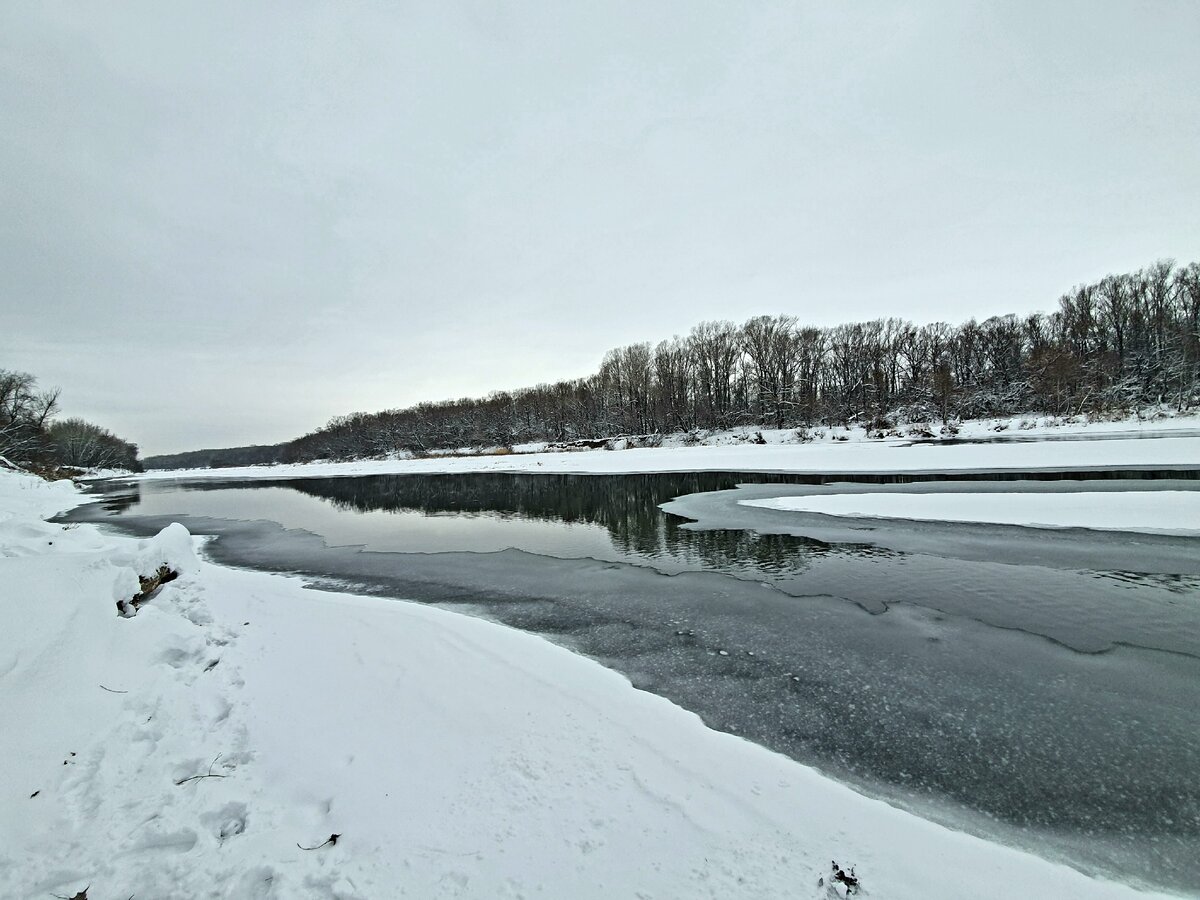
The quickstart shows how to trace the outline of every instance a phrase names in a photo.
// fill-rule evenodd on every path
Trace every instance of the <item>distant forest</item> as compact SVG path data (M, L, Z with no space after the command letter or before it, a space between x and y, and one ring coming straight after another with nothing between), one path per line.
M980 322L914 324L896 317L821 328L806 326L790 315L758 316L740 325L725 321L701 322L687 334L654 344L638 343L608 351L596 373L585 378L400 409L338 416L318 430L283 445L200 451L145 460L152 467L357 458L467 446L502 446L531 441L560 442L752 425L775 428L857 424L881 431L900 424L1030 413L1061 415L1126 411L1153 404L1170 404L1182 410L1200 402L1200 262L1181 266L1163 260L1134 273L1109 276L1066 293L1052 313L995 316Z

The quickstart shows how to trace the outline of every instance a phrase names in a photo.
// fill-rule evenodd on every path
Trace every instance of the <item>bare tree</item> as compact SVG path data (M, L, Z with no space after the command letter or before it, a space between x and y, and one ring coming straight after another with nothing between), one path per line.
M698 416L705 425L720 427L732 424L734 380L741 352L739 331L731 321L707 321L694 327L688 340L696 367L699 401Z
M14 462L32 462L47 450L46 425L58 408L59 390L38 391L35 377L27 373L0 369L0 455Z

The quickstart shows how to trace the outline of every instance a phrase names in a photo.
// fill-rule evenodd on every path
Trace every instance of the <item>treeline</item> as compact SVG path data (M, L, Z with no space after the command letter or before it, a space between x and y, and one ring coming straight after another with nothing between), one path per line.
M1004 315L954 326L941 322L919 325L895 317L822 328L803 325L793 315L759 316L739 325L725 321L700 323L687 335L656 344L638 343L609 351L593 376L475 398L420 404L412 408L343 415L283 447L281 460L341 459L452 447L572 440L757 425L780 427L857 423L882 429L898 422L973 418L1029 412L1058 415L1113 412L1166 402L1182 410L1200 398L1200 262L1180 267L1163 260L1142 270L1079 286L1060 298L1057 311L1024 316Z
M0 369L0 459L13 466L32 469L53 469L58 467L141 470L137 445L121 439L107 430L78 418L54 420L58 408L59 390L40 390L34 376L27 373Z
M269 464L283 461L286 456L287 444L255 445L231 448L207 449L170 454L163 454L146 457L142 462L146 469L207 468L215 468Z

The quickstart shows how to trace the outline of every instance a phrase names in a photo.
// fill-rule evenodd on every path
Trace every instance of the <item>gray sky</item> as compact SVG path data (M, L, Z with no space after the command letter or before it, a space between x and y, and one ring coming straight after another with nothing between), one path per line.
M892 315L923 321L1049 309L1070 285L1165 258L1200 258L1200 3L884 3L589 2L73 3L10 0L0 6L0 362L63 388L63 412L92 418L151 453L289 439L323 424L328 417L589 374L609 347L682 333L701 320L787 312L817 325Z

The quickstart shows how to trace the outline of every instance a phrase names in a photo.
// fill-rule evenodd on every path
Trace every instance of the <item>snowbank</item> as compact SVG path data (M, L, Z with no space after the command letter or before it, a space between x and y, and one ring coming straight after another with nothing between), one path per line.
M22 527L32 521L39 521L79 505L79 490L73 482L66 480L47 482L40 478L21 473L0 469L2 478L0 492L0 529L8 522L17 522ZM0 540L5 532L0 530Z
M729 430L664 436L659 447L627 447L624 441L613 442L617 448L555 452L544 443L521 444L501 453L473 448L437 452L428 459L415 459L405 452L383 459L202 469L152 470L136 477L143 479L206 478L277 478L414 473L523 472L586 474L662 473L684 471L742 471L790 473L923 472L931 469L957 471L993 469L1078 468L1109 466L1197 466L1200 459L1200 415L1172 415L1160 410L1154 417L1090 422L1085 418L1063 420L1047 417L1021 417L963 422L958 427L956 439L985 441L978 445L917 443L920 427L903 426L884 438L873 437L861 427L772 430L748 427Z
M406 473L419 474L486 472L613 474L717 471L808 474L903 473L985 471L1085 470L1091 468L1168 468L1200 466L1200 436L1164 434L1153 439L1114 435L1085 440L959 444L915 443L902 439L792 444L751 444L534 453L486 456L372 460L211 469L152 471L136 477L147 480L181 478L279 478Z
M1166 534L1200 534L1200 491L1148 491L1041 493L923 493L879 492L778 497L738 501L745 506L847 517L883 518L1016 525L1045 528L1084 528Z
M633 690L623 677L538 638L476 619L418 605L305 590L297 579L218 567L192 558L178 525L147 543L38 521L71 499L63 488L0 472L0 596L6 616L0 646L0 897L70 896L89 885L88 900L167 897L284 898L467 897L830 898L830 860L855 866L867 896L898 898L1010 897L1107 898L1142 896L1129 886L1090 879L1068 867L947 829L865 797L803 766L704 724L661 698ZM112 581L161 558L184 570L133 618L119 619L109 599Z

